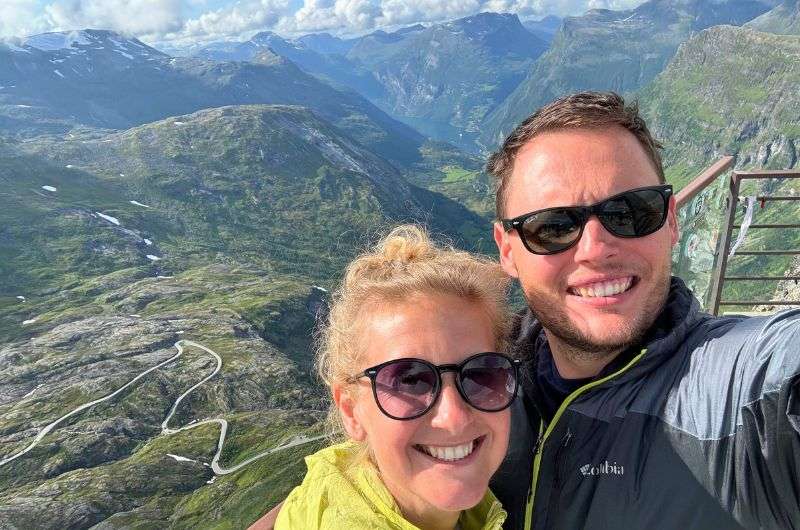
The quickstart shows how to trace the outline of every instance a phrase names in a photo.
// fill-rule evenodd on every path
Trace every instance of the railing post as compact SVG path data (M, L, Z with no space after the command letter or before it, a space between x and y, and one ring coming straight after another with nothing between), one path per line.
M710 299L712 314L717 315L719 311L720 302L724 283L724 276L727 265L728 257L728 251L735 218L736 211L738 204L738 196L740 180L738 175L735 171L730 177L729 186L729 194L725 220L723 227L723 236L718 242L718 247L712 271L713 271L711 292Z

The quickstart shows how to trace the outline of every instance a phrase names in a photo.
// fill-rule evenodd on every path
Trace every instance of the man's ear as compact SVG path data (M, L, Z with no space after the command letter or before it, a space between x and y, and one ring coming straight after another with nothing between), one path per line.
M505 272L511 277L518 278L518 275L513 255L513 251L511 243L511 232L504 231L505 230L500 222L495 222L493 229L494 239L499 251L500 259L500 263Z
M356 409L357 403L352 393L340 385L333 385L332 390L333 398L336 405L339 410L345 429L350 438L356 441L364 441L366 437L366 433L358 417Z
M680 230L677 218L677 206L675 196L671 194L669 201L669 208L667 222L670 229L671 237L671 246L677 244L680 238Z

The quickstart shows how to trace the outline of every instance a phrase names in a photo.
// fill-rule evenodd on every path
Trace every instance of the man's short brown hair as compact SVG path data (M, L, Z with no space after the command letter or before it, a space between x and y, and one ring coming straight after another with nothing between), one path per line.
M512 172L515 158L520 148L537 135L562 129L601 128L613 126L620 126L631 132L637 139L652 162L661 184L665 183L665 179L661 157L659 151L662 147L660 143L652 137L643 119L639 116L637 103L626 105L624 99L614 92L586 92L574 94L561 98L541 108L515 128L506 139L501 148L490 157L487 166L487 172L496 178L496 212L498 219L504 216L506 198L505 195Z

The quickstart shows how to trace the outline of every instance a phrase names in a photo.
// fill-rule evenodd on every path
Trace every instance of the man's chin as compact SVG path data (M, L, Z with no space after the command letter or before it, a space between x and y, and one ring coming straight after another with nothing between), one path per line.
M588 321L584 319L576 322L563 313L559 315L544 315L538 319L550 336L563 344L574 353L583 352L580 356L589 359L599 359L621 352L640 340L643 333L639 319L627 317L623 315L603 315Z

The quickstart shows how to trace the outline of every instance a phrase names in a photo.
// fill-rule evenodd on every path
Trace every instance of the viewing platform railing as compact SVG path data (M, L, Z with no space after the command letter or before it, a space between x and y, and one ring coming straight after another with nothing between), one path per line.
M730 174L726 188L720 192L718 187L715 191L717 200L724 198L722 225L720 232L715 231L702 243L713 246L713 261L710 272L710 283L695 282L693 286L700 291L695 293L699 298L704 299L707 310L717 315L721 306L745 306L768 305L777 306L800 305L800 301L784 300L722 299L723 288L726 282L800 280L800 275L774 276L763 274L746 274L726 275L730 260L737 256L777 256L800 255L800 249L735 250L731 257L731 243L734 230L781 230L800 229L800 219L795 222L763 223L736 222L736 212L741 203L740 192L743 181L774 179L800 179L800 170L762 170L758 171L735 171ZM733 156L725 156L709 167L695 178L676 195L677 209L689 226L680 228L690 230L698 228L697 217L710 216L716 218L703 202L704 197L699 198L694 207L696 212L682 211L700 194L716 183L718 179L732 168L734 161ZM774 195L761 193L752 199L762 207L768 202L800 201L800 195ZM679 250L687 255L682 257L685 263L695 259L693 248L697 247L699 234L683 234L695 240L683 243ZM721 237L712 241L718 232Z
M735 224L736 209L740 201L739 193L742 181L761 179L800 179L800 170L762 170L758 171L735 172L730 176L729 193L726 208L726 215L722 229L722 234L713 270L710 299L710 309L716 315L719 311L720 306L743 306L766 305L781 306L800 305L800 300L722 300L723 285L728 281L763 281L800 280L799 276L738 275L726 276L729 259L736 256L765 256L800 255L800 249L737 250L732 257L730 251L732 235L734 230L750 229L767 230L800 229L800 223L750 224ZM800 195L773 195L764 194L755 196L754 201L763 207L768 202L800 201Z

